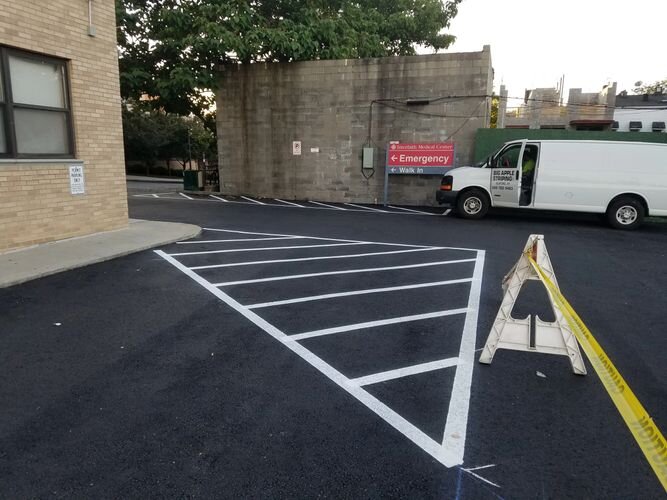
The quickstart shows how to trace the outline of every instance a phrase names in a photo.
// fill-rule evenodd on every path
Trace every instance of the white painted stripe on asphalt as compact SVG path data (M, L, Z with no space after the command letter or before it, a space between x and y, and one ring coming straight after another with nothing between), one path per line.
M344 203L345 205L350 206L357 208L363 209L371 211L383 213L388 213L387 211L373 208L368 207L354 204L352 203Z
M352 379L351 382L360 386L369 385L399 378L456 366L458 363L458 358L448 358L442 360L434 361L378 373Z
M160 197L156 194L152 194L152 197L157 198L158 198Z
M183 197L189 200L193 200L193 198L181 192L178 193L178 194Z
M431 282L381 288L367 289L310 296L284 300L246 305L247 308L254 309L284 305L298 303L350 296L390 292L403 290L442 286L452 284L463 283L472 281L472 278L459 279L433 282Z
M477 259L461 259L457 260L429 262L417 264L372 268L365 268L337 271L291 275L273 277L256 279L225 282L213 285L219 287L238 285L266 282L286 280L335 275L385 271L406 269L426 267L454 264L471 262L475 262Z
M274 247L267 247L247 248L233 249L213 250L209 251L191 252L173 253L167 255L174 256L189 256L196 255L215 254L228 253L243 252L266 251L276 250L297 249L323 248L330 247L350 246L357 245L368 245L364 242L349 242L347 243L335 243L329 244L307 245L282 246Z
M291 339L280 330L253 312L245 308L241 304L183 265L176 260L157 249L156 253L230 307L277 340L318 370L344 390L353 396L395 429L446 467L452 467L460 464L460 461L444 452L441 446L427 435L390 408L359 386L350 383L349 379L307 349Z
M266 204L257 200L255 200L251 198L243 196L240 196L240 198L241 198L254 203L257 204L261 205L265 205Z
M332 209L341 210L346 211L346 209L341 207L330 205L321 202L313 201L309 201L309 203L310 203L325 207Z
M445 216L449 214L452 210L453 209L447 209L441 214Z
M439 250L439 248L421 248L419 249L401 250L397 251L379 252L356 254L352 254L332 256L324 256L300 258L257 261L242 262L236 263L220 264L201 266L190 267L190 269L195 270L219 268L252 265L267 264L291 262L309 261L335 259L355 258L372 256L404 253L426 251Z
M389 205L387 206L390 208L415 213L429 215L435 215L435 214L428 212L411 209Z
M295 206L301 208L306 208L304 206L293 202L287 201L280 199L274 198L275 201L283 203L289 205Z
M306 237L290 236L286 236L284 237L255 238L241 238L235 239L213 240L201 240L191 241L175 242L178 244L206 244L219 243L242 242L264 241L275 240L286 240L299 239L303 239Z
M209 195L210 197L223 202L229 203L229 201L221 197L214 195Z
M436 248L444 250L462 250L471 252L475 252L478 250L465 248L445 247L438 247L426 245L403 244L399 243L383 242L342 239L338 238L334 238L318 237L302 235L294 235L271 233L250 232L244 231L209 228L202 228L206 231L225 232L238 234L242 234L266 236L279 236L327 241L348 242L363 243L377 245L392 246L412 248Z
M473 472L471 471L475 469L471 469L461 468L463 471L486 483L497 488L500 488L500 485L497 484L492 482Z
M479 306L485 256L485 251L479 250L477 256L469 296L468 307L469 311L465 319L459 354L460 363L455 374L442 443L443 452L448 456L455 456L458 463L463 463L468 417L470 393L473 371Z
M288 336L290 340L297 341L309 338L346 332L375 327L423 320L452 315L465 314L469 310L466 308L459 308L461 309L445 310L422 314L397 317L380 320L365 322L318 330Z

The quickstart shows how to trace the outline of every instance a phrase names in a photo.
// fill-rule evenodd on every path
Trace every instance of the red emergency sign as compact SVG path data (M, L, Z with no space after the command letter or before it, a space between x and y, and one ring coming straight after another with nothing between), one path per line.
M428 167L452 167L454 164L454 143L394 143L389 145L388 158L388 166L405 166Z

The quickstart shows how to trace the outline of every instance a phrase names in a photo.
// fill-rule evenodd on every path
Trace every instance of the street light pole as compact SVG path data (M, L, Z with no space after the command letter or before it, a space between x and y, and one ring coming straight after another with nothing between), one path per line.
M188 128L188 169L192 170L191 166L191 162L192 158L191 153L191 130L192 129Z

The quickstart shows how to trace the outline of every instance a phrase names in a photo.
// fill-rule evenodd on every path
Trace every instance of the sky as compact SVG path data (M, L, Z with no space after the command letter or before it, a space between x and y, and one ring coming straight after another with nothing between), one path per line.
M505 84L511 97L522 97L525 89L541 87L555 87L560 79L565 74L565 100L569 88L582 88L584 92L595 92L601 90L604 84L616 81L618 93L624 89L631 91L639 80L650 83L667 78L667 0L555 0L463 0L459 7L459 13L452 21L448 32L458 38L446 52L465 52L482 50L483 45L490 45L492 61L495 71L494 88L497 92L501 83Z

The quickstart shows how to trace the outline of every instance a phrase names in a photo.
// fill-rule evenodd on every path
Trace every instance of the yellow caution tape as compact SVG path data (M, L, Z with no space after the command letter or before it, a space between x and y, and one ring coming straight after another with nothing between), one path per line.
M562 313L614 403L662 485L667 492L667 442L658 428L614 365L583 322L556 286L535 261L529 250L525 254L545 285L555 304Z

